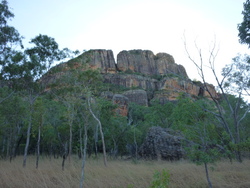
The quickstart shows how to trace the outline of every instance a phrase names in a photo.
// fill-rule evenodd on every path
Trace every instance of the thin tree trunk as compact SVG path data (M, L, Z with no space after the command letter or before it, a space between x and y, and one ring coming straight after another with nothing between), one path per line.
M9 142L11 142L9 137L7 141L6 154L6 159L9 157L10 153L10 147L11 143Z
M8 153L7 157L11 158L10 159L10 163L12 158L12 153L14 142L15 144L13 136L14 133L12 132L14 132L11 128L10 132L11 130L11 134L9 136L8 146L7 149Z
M80 145L80 150L79 159L82 159L83 155L83 147L82 134L82 127L80 126L79 134L80 140L79 139Z
M72 148L72 142L73 138L72 133L73 122L74 116L74 105L71 106L71 109L70 107L70 103L68 109L73 111L69 111L69 129L70 127L69 132L69 137L70 135L69 142L69 148L68 157L69 163L71 162Z
M241 163L242 163L242 159L241 152L239 146L236 146L235 157L236 155L236 160Z
M242 162L242 158L240 149L238 145L239 144L241 140L240 139L240 135L239 126L237 123L236 130L236 146L237 144L236 153L236 157L237 161L241 163Z
M38 130L38 134L37 147L37 155L36 164L36 168L38 168L40 153L40 140L41 130L41 126L39 126Z
M89 99L88 97L88 102L89 110L92 115L97 122L98 122L100 130L101 138L102 139L103 153L104 165L107 166L107 160L106 151L105 142L104 135L102 129L102 125L99 119L96 117L91 108Z
M62 165L62 169L64 172L65 161L67 157L68 152L67 151L68 146L67 141L64 146L64 151Z
M81 153L82 157L82 164L81 173L80 188L83 188L84 178L85 174L84 171L86 159L86 155L87 143L87 125L84 125L84 146L83 153ZM82 152L82 149L81 150Z
M30 113L29 126L28 124L27 134L26 143L24 153L23 163L23 167L26 167L26 162L27 158L28 150L30 139L30 133L32 124L31 119L31 115Z
M18 135L20 135L20 130L22 129L18 126L17 125L17 130L15 135L14 138L14 144L13 145L11 154L10 159L10 163L12 160L12 159L16 157L16 153L19 146L22 138L23 136L22 134L20 138L18 138Z
M98 146L97 148L98 144L98 125L97 123L95 132L94 136L94 140L95 144L94 142L95 146L95 156L97 159L98 150Z
M70 131L69 129L70 133L69 146L69 151L68 156L69 164L71 161L72 147L72 122L70 125Z
M138 158L138 148L136 138L135 131L135 127L134 130L134 140L135 148L135 152L136 162Z
M24 153L23 163L23 167L26 167L26 164L28 151L30 139L30 135L32 124L32 115L34 108L33 110L33 105L35 101L37 96L33 98L32 99L32 94L30 94L29 99L29 119L27 133L26 143Z
M2 156L4 159L5 146L6 138L4 136L2 144L2 151L1 149Z
M207 183L208 181L209 188L212 188L213 187L211 182L209 176L208 170L207 163L204 163L206 173Z
M111 158L112 156L114 160L115 159L117 158L117 151L118 149L116 141L112 135L112 139L114 144L113 151L111 153Z

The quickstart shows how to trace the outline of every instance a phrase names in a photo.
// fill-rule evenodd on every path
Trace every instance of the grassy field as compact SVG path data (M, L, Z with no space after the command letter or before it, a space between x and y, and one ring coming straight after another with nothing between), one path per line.
M108 162L108 167L104 167L102 159L96 160L88 158L85 171L86 175L84 187L89 188L144 188L149 187L151 180L152 182L154 171L161 171L164 169L170 172L170 187L177 188L198 188L207 187L207 183L203 166L196 166L196 165L186 161L171 162L159 161L140 161L136 164L132 161L112 160ZM35 168L35 157L29 157L27 163L27 168L22 168L22 157L19 157L10 163L10 161L0 160L0 188L74 188L79 186L81 167L81 161L74 157L71 163L66 162L64 172L61 168L62 159L52 159L51 161L47 158L41 158L40 165L38 169ZM250 160L246 160L242 163L233 162L232 164L228 161L219 162L216 166L210 166L210 173L212 182L215 188L250 188Z

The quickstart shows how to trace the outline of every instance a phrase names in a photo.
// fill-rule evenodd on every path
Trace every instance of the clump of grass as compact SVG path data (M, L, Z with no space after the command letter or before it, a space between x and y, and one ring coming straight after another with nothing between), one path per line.
M169 174L169 188L186 188L190 187L197 188L207 187L207 183L203 166L197 166L194 164L187 161L170 162L162 161L140 161L136 164L131 161L117 160L108 161L108 167L105 167L102 160L94 159L87 159L86 163L84 187L93 188L144 188L149 187L154 179L154 175L156 171L161 172L167 171ZM21 188L58 188L72 188L79 187L81 167L81 161L76 157L74 157L71 163L66 162L64 172L61 168L62 159L54 159L42 158L39 164L39 168L35 169L35 157L30 156L28 159L26 168L22 168L22 157L18 157L12 162L1 160L0 163L0 187L7 187L12 188L16 187ZM250 160L244 160L243 163L234 162L232 164L228 161L221 161L211 169L211 177L214 187L220 188L250 187Z

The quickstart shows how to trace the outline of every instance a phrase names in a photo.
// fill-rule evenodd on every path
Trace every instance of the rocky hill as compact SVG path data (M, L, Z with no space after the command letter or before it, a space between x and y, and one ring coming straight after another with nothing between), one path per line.
M82 71L89 69L98 69L103 76L104 80L103 82L118 87L126 88L126 91L102 91L101 95L111 100L115 103L117 103L121 105L120 113L126 115L127 111L127 106L129 102L133 102L147 106L154 100L158 100L162 104L168 101L175 101L181 92L193 98L202 97L209 97L208 93L204 90L204 86L203 83L191 81L188 77L185 68L181 65L176 64L174 58L170 55L166 53L159 53L154 55L152 51L146 50L139 50L121 51L117 56L117 63L111 50L90 50L71 60L65 63L60 64L50 70L49 74L45 75L41 80L51 83L60 78L61 75L71 69L79 69ZM209 85L210 91L217 98L217 94L213 85Z

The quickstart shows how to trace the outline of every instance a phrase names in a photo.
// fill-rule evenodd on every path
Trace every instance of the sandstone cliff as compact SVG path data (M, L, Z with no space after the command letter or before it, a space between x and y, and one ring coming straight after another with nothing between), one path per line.
M184 67L181 65L177 65L174 60L174 58L170 55L166 53L159 53L155 56L152 51L146 50L133 50L129 51L123 51L118 54L117 59L117 69L124 72L129 71L145 74L148 75L159 75L170 74L170 73L178 75L187 78L187 74Z
M159 53L154 55L152 51L146 50L140 50L122 51L117 56L117 63L116 63L112 50L90 50L67 62L59 65L51 69L49 73L42 78L48 83L52 83L60 78L61 75L71 69L82 71L89 69L99 70L104 79L104 83L125 88L128 91L118 91L118 93L109 93L108 98L121 106L120 110L123 115L126 115L127 111L126 109L129 102L133 102L147 106L151 100L157 100L163 103L170 101L176 100L180 93L185 93L191 97L195 98L200 96L209 97L208 93L204 89L204 85L200 83L191 81L188 77L185 68L181 65L176 64L173 57L166 53ZM213 85L208 84L211 93L216 97L218 96Z

